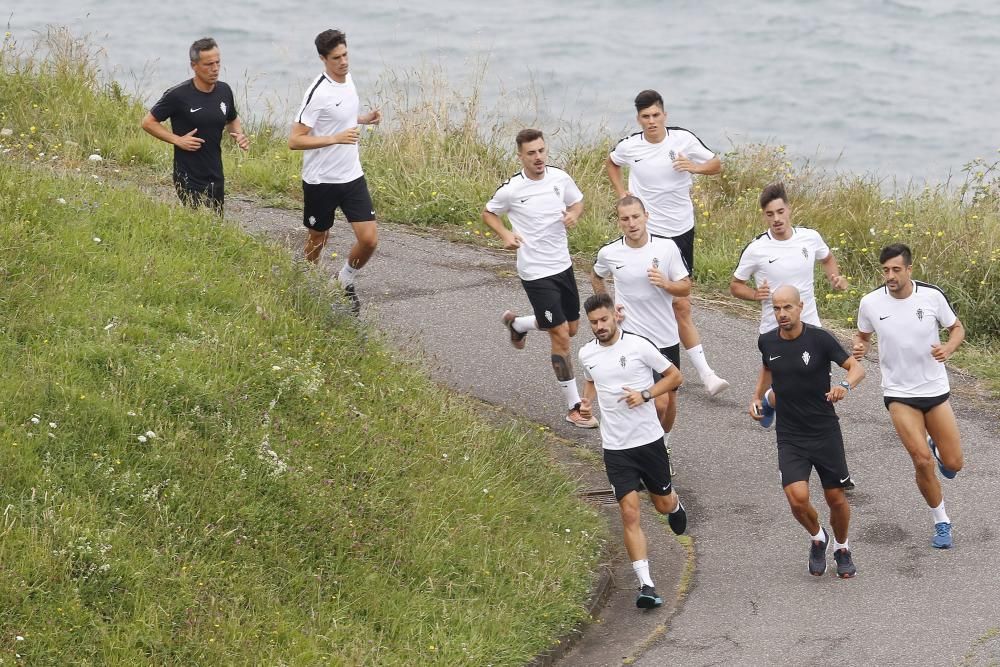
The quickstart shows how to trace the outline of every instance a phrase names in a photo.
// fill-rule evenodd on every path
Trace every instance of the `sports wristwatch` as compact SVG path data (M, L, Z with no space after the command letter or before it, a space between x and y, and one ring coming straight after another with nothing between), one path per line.
M641 390L640 394L644 402L649 402L652 398L652 396L649 390Z
M850 391L851 389L851 385L846 380L841 382L838 384L846 390L846 391Z

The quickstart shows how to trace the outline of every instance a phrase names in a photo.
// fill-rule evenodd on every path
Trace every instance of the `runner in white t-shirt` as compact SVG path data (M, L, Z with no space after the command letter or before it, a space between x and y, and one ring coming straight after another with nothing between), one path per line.
M630 193L644 202L649 214L649 231L670 238L677 244L690 272L694 272L694 212L690 194L692 174L715 175L722 171L720 158L705 146L693 133L683 128L666 126L667 117L661 95L651 89L639 93L635 99L637 118L643 130L620 141L606 159L606 171L619 199ZM681 341L704 386L710 395L716 395L729 387L729 383L718 376L708 364L698 331L692 321L690 297L674 298L673 303ZM623 176L623 167L630 169L627 189Z
M288 145L291 150L303 150L303 223L308 233L304 253L308 261L318 263L332 226L336 209L340 208L353 229L355 240L348 257L338 276L356 315L360 310L360 302L354 287L355 275L367 262L375 251L378 239L374 208L359 158L360 124L379 124L382 113L377 109L361 114L359 98L350 74L345 33L337 30L326 30L315 37L315 44L325 69L313 82L305 94L291 129Z
M820 263L833 288L842 291L848 288L848 282L841 274L836 259L819 233L811 229L792 226L792 212L783 183L775 183L763 188L759 201L763 216L768 225L768 230L758 236L744 248L730 283L730 292L738 298L750 301L760 301L762 310L759 333L763 334L778 327L771 301L771 293L783 285L793 285L799 292L803 305L802 322L821 327L815 298L814 285L815 264ZM769 388L762 400L762 417L758 422L765 428L769 428L774 421L776 398ZM754 288L747 284L752 277L755 284ZM854 483L852 479L846 488L853 489Z
M517 250L517 272L534 311L532 315L519 317L510 310L504 312L501 319L509 332L511 344L517 349L524 349L526 332L537 329L548 331L551 343L551 363L567 404L566 421L582 428L597 428L598 420L580 415L580 398L570 355L570 338L577 333L579 322L579 296L568 248L567 231L575 225L583 211L583 195L571 177L562 169L546 164L547 151L543 133L536 129L525 129L517 134L516 143L522 170L501 184L482 212L483 221L498 235L507 250ZM513 229L508 230L501 217L507 215Z
M639 608L652 608L662 604L650 574L646 538L640 523L639 489L645 486L657 511L667 516L668 523L675 534L684 534L687 524L687 515L672 484L669 459L656 409L650 402L679 386L683 379L678 369L662 356L652 342L641 336L623 331L617 324L614 302L606 292L589 297L584 305L595 338L578 352L586 377L581 412L590 417L595 398L602 414L600 429L606 472L619 504L626 550L640 584L640 591L636 603ZM653 372L662 376L653 383Z
M861 298L857 320L858 330L854 336L853 355L859 360L870 350L872 333L877 334L884 401L898 435L911 458L915 469L917 486L932 511L935 528L931 546L944 549L952 546L951 522L946 512L940 483L934 471L935 459L939 470L945 478L952 479L963 468L963 456L957 422L949 401L950 387L944 362L951 356L965 338L965 330L944 294L938 287L912 279L912 252L905 244L894 244L883 248L879 258L886 284ZM940 328L949 330L948 342L940 342Z
M628 195L617 202L616 210L622 237L605 245L599 250L591 273L591 283L595 294L608 292L605 278L613 277L616 308L625 315L623 328L649 339L675 367L680 368L679 337L677 324L672 306L673 298L687 296L690 292L690 277L677 246L672 240L649 233L647 229L648 216L641 199ZM669 452L669 436L675 420L677 405L677 391L672 391L659 396L656 401L657 412L664 431Z

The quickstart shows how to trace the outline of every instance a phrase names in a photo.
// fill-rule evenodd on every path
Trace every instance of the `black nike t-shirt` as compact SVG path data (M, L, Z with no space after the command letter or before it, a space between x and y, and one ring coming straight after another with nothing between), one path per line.
M830 363L841 365L849 355L831 334L824 329L803 323L803 332L795 340L786 340L780 337L778 328L759 336L758 347L762 355L762 364L772 372L772 385L777 398L776 404L777 418L776 430L779 441L784 438L799 438L812 439L826 435L831 429L839 428L839 420L832 404L825 398L830 389Z
M167 90L149 111L158 122L170 120L172 133L182 136L197 128L196 136L205 141L197 151L187 151L175 146L174 151L174 182L200 189L212 183L220 184L224 181L221 147L221 139L226 125L238 117L231 88L225 82L217 82L212 91L207 93L198 90L190 79Z

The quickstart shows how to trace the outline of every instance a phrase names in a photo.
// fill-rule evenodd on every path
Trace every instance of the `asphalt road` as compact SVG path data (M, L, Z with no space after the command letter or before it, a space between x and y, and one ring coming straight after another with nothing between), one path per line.
M696 559L693 587L679 609L658 619L667 631L608 638L620 644L642 640L642 645L622 646L590 657L577 653L566 664L620 664L622 657L638 655L638 665L834 665L997 664L1000 660L1000 497L1000 429L994 419L961 398L966 383L952 374L954 400L964 444L966 467L955 480L944 480L946 504L954 526L956 548L941 552L930 547L933 521L913 482L912 465L893 431L881 399L876 362L865 361L868 378L838 406L850 467L859 487L850 496L853 510L851 544L859 574L854 580L838 580L831 571L821 579L807 574L808 536L790 515L780 487L773 432L761 429L744 414L757 374L756 323L696 304L695 315L711 364L733 387L716 399L706 397L695 373L687 373L672 443L678 486L690 514ZM561 394L549 368L547 336L529 333L526 351L514 352L498 319L504 308L526 313L529 306L514 272L513 256L382 226L378 253L356 280L365 319L377 324L395 343L422 356L435 379L550 428L599 452L599 435L564 423ZM226 203L245 228L298 249L302 240L298 214ZM649 617L625 602L609 608L607 623L650 625ZM331 247L344 257L352 239L346 224L338 222ZM814 476L813 498L827 527L829 518ZM590 338L585 327L575 341L575 349ZM692 370L684 357L681 371Z

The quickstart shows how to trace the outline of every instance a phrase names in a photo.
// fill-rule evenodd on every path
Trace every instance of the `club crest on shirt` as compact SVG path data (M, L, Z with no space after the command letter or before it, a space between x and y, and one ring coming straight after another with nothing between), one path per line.
M669 157L671 160L675 160L677 155L675 151L671 149L668 153Z
M805 365L809 365L808 364L811 358L811 356L808 351L804 351L802 355L802 358Z
M806 247L802 247L801 250L802 254L804 258L808 259L808 251Z
M227 111L227 106L225 102L223 101L224 102L220 102L220 109L223 115L226 115Z
M548 310L547 309L544 313L545 318L546 316L547 321L551 323L552 321L552 312Z
M660 263L658 258L657 257L653 257L652 262L652 267L654 268L658 268Z
M626 367L627 361L626 356L622 355L619 360L620 365L624 368Z
M557 197L561 197L562 193L558 185L553 185L553 190L554 192Z
M919 307L916 311L916 315L918 319L918 320L922 322L924 315L924 311L920 308Z
M316 220L315 216L309 216L308 221L307 223L309 227L311 227L315 226L316 222Z

